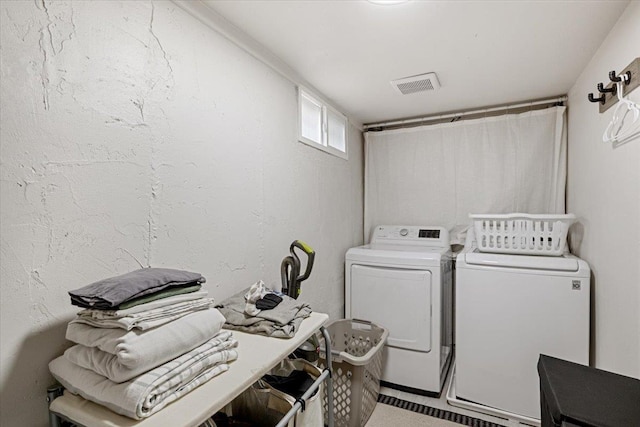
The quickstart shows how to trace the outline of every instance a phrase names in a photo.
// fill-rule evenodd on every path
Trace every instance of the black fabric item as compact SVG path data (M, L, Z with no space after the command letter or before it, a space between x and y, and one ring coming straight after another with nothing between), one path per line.
M314 382L314 380L307 372L294 370L287 377L275 375L266 375L262 377L270 386L291 396L297 399L301 397Z
M256 308L262 310L267 310L275 308L283 299L279 296L273 293L268 293L262 298L256 302Z
M268 293L262 298L276 303L280 303L283 299L282 297L274 293Z
M613 427L628 426L640 426L640 380L585 366L541 354L537 365L540 379L541 411L542 427L560 426L563 422L581 426Z
M221 412L216 413L209 419L218 427L254 427L253 424L233 417L230 417L225 414ZM203 424L199 427L202 427L207 424Z

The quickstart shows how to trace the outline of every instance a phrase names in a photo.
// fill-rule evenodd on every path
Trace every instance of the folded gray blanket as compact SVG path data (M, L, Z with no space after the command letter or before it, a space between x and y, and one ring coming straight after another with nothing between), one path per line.
M72 304L81 307L99 309L114 309L124 302L160 291L171 287L188 286L204 283L206 279L200 274L187 271L163 268L145 268L118 276L102 280L69 292Z
M312 311L308 303L283 295L283 301L274 308L270 310L262 310L255 316L248 315L245 311L246 304L245 295L249 291L249 287L224 301L216 306L225 318L224 328L258 334L281 338L290 338L294 336L304 318L309 317Z

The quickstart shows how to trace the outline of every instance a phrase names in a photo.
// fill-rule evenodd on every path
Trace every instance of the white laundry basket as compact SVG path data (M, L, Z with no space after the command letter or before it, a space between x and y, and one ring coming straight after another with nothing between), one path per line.
M382 350L389 334L388 330L369 321L354 319L344 319L331 322L327 327L330 338L332 352L332 369L334 413L334 426L339 427L363 427L370 417L376 405L379 393L382 368ZM322 369L326 367L325 347L321 346L319 364ZM329 412L326 392L324 397L325 421Z
M478 251L484 252L512 254L520 254L554 256L562 255L564 251L569 227L577 218L572 214L540 214L536 215L519 213L511 214L473 214L469 216L474 222L474 229Z

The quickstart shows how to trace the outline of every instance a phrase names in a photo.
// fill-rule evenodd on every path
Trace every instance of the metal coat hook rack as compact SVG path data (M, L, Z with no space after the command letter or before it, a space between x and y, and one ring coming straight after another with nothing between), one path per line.
M620 82L623 80L620 76L616 76L615 70L609 72L609 79L613 82ZM620 74L622 75L626 75L625 84L629 85L631 78L631 71L627 71ZM613 86L614 90L616 86ZM614 91L615 94L615 89Z
M604 105L605 101L606 101L606 97L604 94L597 98L594 97L593 93L589 93L588 96L588 100L591 102L599 102Z
M618 83L623 82L621 96L626 96L632 91L640 85L640 58L636 58L618 75L615 70L609 72L609 77L610 83L605 86L603 83L598 83L597 88L599 96L597 97L592 93L587 94L589 102L599 103L599 112L602 113L606 111L618 101L617 91Z

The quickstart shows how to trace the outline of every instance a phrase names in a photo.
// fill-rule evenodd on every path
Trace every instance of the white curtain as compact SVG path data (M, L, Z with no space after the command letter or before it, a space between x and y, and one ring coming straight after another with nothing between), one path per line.
M565 107L554 107L544 110L450 123L387 131L365 133L366 154L365 163L365 240L369 239L372 227L383 224L443 226L449 228L470 223L468 215L472 213L564 213L565 205L566 159L567 144L565 120Z

